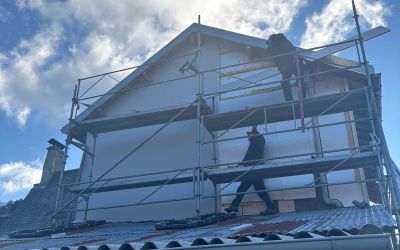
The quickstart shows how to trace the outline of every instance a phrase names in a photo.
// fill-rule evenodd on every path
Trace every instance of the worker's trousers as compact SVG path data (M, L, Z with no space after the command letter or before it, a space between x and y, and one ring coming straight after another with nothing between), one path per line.
M294 75L297 77L303 77L299 80L301 81L301 86L303 98L307 97L306 96L306 91L307 91L304 79L304 67L303 62L304 61L300 60L299 65L299 71L301 72L297 72L297 70L295 62L288 64L283 67L279 68L279 70L282 76L282 79L281 86L283 90L284 96L286 101L293 101L292 90L289 79ZM298 80L296 80L296 84L299 89L299 84Z
M289 80L285 80L281 82L281 87L282 87L285 99L285 101L293 101L292 90ZM306 92L307 90L305 84L304 79L301 79L302 84L301 85L303 98L307 97L306 96ZM291 72L282 72L282 79L289 79L292 77L293 73ZM300 77L296 75L298 74L293 74L297 77ZM297 84L297 81L296 82Z
M233 200L232 205L234 207L238 207L244 196L245 195L244 192L248 191L249 188L253 185L256 191L261 191L266 190L263 180L257 180L253 181L242 181L237 191L237 193L242 193L244 194L237 194L235 199ZM265 203L267 207L268 208L272 209L274 205L269 196L267 192L259 192L258 195Z

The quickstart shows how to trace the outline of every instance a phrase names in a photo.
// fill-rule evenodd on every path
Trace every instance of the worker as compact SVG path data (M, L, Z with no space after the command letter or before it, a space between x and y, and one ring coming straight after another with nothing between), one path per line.
M266 205L267 209L259 214L265 215L274 214L278 212L276 205L272 202L266 190L263 179L247 181L242 181L237 190L237 194L235 198L229 207L224 210L227 212L238 212L238 207L244 196L244 192L248 191L249 188L253 185L256 191L266 191L264 192L257 192L258 196L263 200ZM250 141L248 149L243 159L243 163L239 165L248 166L253 166L262 163L262 159L264 159L264 152L265 140L263 136L257 131L257 126L253 126L251 132L247 132L248 139ZM257 159L259 161L253 161Z
M286 102L293 100L292 91L289 78L290 79L293 74L299 77L304 75L303 70L304 65L302 60L295 54L289 54L296 52L296 50L292 43L286 38L284 34L281 33L277 34L273 34L268 38L267 43L268 47L266 53L268 57L272 57L277 56L276 58L272 58L282 76L282 80L281 85ZM304 99L306 96L306 88L303 77L302 79L301 77L302 95ZM297 72L296 60L298 60L300 75ZM278 56L283 54L288 54L290 55Z

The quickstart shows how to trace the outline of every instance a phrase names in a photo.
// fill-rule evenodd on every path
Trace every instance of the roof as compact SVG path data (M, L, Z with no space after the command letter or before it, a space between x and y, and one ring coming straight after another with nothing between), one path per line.
M144 66L139 67L116 85L110 90L107 92L117 92L122 90L136 78L144 73L149 68L151 64L161 59L176 46L187 39L192 34L196 32L201 32L201 34L237 43L243 44L257 48L265 49L267 46L265 40L260 38L246 35L195 23L194 23L186 29L151 57L144 62ZM96 108L94 107L99 107L103 105L113 98L114 95L104 95L96 100L90 107L86 109L74 119L78 123L89 117ZM367 40L390 31L391 30L381 26L362 34L366 35L365 40ZM315 51L316 55L308 54L313 58L320 58L329 56L330 54L338 52L332 47L327 48L329 53L327 55L323 50ZM356 62L342 58L341 62L351 65ZM354 45L341 44L339 50L353 46ZM60 130L65 134L68 130L68 123ZM330 60L339 61L336 57ZM357 73L364 74L362 70Z
M221 29L209 26L193 23L165 46L143 63L144 66L138 68L112 88L109 92L117 92L121 90L126 86L134 79L139 76L149 68L151 64L159 60L168 53L171 49L175 47L179 44L184 41L192 34L199 31L203 34L222 39L234 42L238 42L259 48L266 48L267 46L264 39L259 38L250 36ZM86 108L82 113L77 116L75 120L79 122L86 118L93 112L94 108ZM112 98L113 95L105 95L100 98L93 103L92 106L97 107L102 105ZM67 130L67 124L61 129L64 134Z
M196 229L174 230L166 230L162 231L154 229L155 222L143 222L135 223L131 222L111 223L88 229L68 233L64 236L51 238L49 237L29 239L0 239L0 249L13 249L17 247L21 249L59 249L64 246L70 246L62 249L76 249L80 246L87 247L78 249L155 249L149 246L163 248L167 246L189 246L199 244L236 244L242 242L258 242L280 238L290 242L302 238L320 240L330 236L352 239L356 238L362 240L364 234L368 234L380 232L379 236L383 236L382 232L390 232L396 222L380 204L363 209L353 207L329 210L300 212L281 214L267 217L261 216L243 216ZM239 230L233 231L236 226ZM369 239L375 236L368 235ZM126 248L120 248L123 244Z
M50 181L46 186L36 185L33 187L23 201L9 217L1 221L0 222L0 234L7 233L17 230L22 230L35 229L43 227L49 227L53 222L52 214L54 213L57 192L60 174L58 173L52 177ZM64 184L75 182L78 174L78 168L73 170L68 170L64 172L63 183ZM64 223L69 221L72 219L72 215L68 216L64 215L58 219L57 223ZM71 199L72 194L68 192L64 192L61 203L63 203Z

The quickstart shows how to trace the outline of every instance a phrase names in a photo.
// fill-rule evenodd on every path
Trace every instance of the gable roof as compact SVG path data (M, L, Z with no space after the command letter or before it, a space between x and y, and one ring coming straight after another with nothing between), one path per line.
M113 92L119 92L131 83L135 79L143 74L153 64L164 57L169 52L178 45L185 41L194 33L201 32L201 34L236 43L244 44L255 48L266 49L267 47L265 40L260 38L242 34L229 31L201 24L193 23L181 33L173 39L166 45L147 60L139 67L108 91L108 93ZM99 98L95 102L76 117L75 120L78 123L89 117L97 109L111 100L116 95L112 94L113 95L104 95ZM382 34L391 30L381 26L374 29L375 33L379 32ZM68 123L60 130L64 133L67 133L68 129ZM355 63L353 61L342 58L340 58L342 62L348 63ZM355 73L364 74L362 69ZM330 58L337 58L334 56L324 55ZM338 46L344 46L343 44Z
M159 60L164 56L172 49L187 39L192 34L196 32L200 32L204 35L206 35L218 38L225 40L248 45L259 48L265 48L267 47L264 39L228 31L209 26L194 23L173 39L166 45L147 60L143 63L144 65L139 67L116 85L108 92L117 92L121 90L129 84L136 78L144 72L155 62ZM105 95L96 100L92 105L95 107L90 107L86 109L80 114L74 120L79 123L81 121L90 116L94 110L109 101L115 95ZM60 130L64 133L68 132L67 131L67 124Z

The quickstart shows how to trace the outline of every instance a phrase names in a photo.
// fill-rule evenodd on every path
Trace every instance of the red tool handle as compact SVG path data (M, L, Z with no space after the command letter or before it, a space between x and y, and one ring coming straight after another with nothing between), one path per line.
M301 122L302 132L305 132L305 128L304 113L304 100L302 90L302 79L298 77L302 77L300 67L300 63L299 56L297 55L293 55L297 73L297 87L299 99L300 108Z

